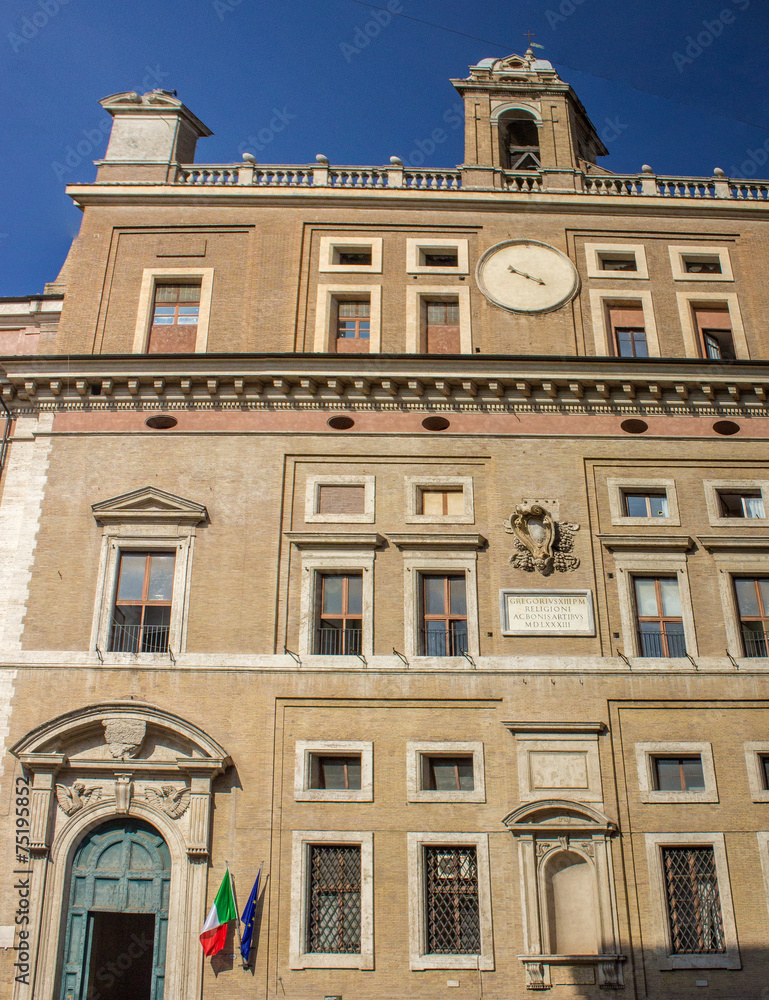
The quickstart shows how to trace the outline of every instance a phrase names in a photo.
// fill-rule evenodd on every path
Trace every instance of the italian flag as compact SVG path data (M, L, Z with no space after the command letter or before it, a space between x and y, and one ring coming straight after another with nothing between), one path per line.
M210 957L221 951L225 943L228 923L237 919L237 915L229 870L225 874L210 911L200 934L200 941L205 955Z

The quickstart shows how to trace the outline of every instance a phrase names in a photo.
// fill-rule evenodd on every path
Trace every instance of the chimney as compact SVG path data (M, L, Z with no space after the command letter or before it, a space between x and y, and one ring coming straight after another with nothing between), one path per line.
M145 181L163 183L175 180L177 165L194 163L197 139L214 134L170 92L156 89L143 95L133 92L114 94L99 102L113 118L111 133L104 159L96 162L98 169L96 181Z

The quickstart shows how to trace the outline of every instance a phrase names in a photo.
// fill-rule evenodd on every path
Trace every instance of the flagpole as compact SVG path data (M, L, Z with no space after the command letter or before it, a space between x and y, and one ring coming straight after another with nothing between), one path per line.
M249 945L249 957L247 961L243 958L241 949L242 968L245 969L249 968L251 959L250 950L251 946L253 943L253 922L255 918L256 908L258 901L258 894L254 898L254 908L251 921L252 927L252 936ZM255 882L255 886L258 890L262 869L264 864L264 859L260 864L260 865Z
M236 917L236 930L238 942L238 948L239 952L242 942L240 927L240 922L239 909L237 901L234 878L228 866L227 869L229 873L234 903L235 901Z

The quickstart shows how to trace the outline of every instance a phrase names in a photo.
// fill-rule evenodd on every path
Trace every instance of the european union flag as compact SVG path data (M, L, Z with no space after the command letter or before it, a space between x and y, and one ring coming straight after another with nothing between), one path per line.
M260 868L253 887L242 915L241 920L245 927L242 936L240 949L244 966L248 965L249 961L256 910L256 906L261 872Z

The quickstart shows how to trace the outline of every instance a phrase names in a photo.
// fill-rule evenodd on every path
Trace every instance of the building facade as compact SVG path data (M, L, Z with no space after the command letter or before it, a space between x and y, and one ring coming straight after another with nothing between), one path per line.
M766 997L769 929L769 718L767 700L769 593L769 336L765 328L768 184L709 177L613 174L597 163L607 153L575 92L533 53L480 63L454 83L465 104L465 164L454 170L334 166L320 154L313 165L195 164L196 143L211 132L171 93L116 94L101 102L115 122L94 183L68 187L84 218L61 275L37 298L0 300L4 437L0 483L0 736L4 887L0 908L0 977L13 1000L212 1000L217 997L508 1000L542 989L557 997ZM263 864L251 959L244 969L233 932L221 954L205 961L197 937L228 864L241 908Z

